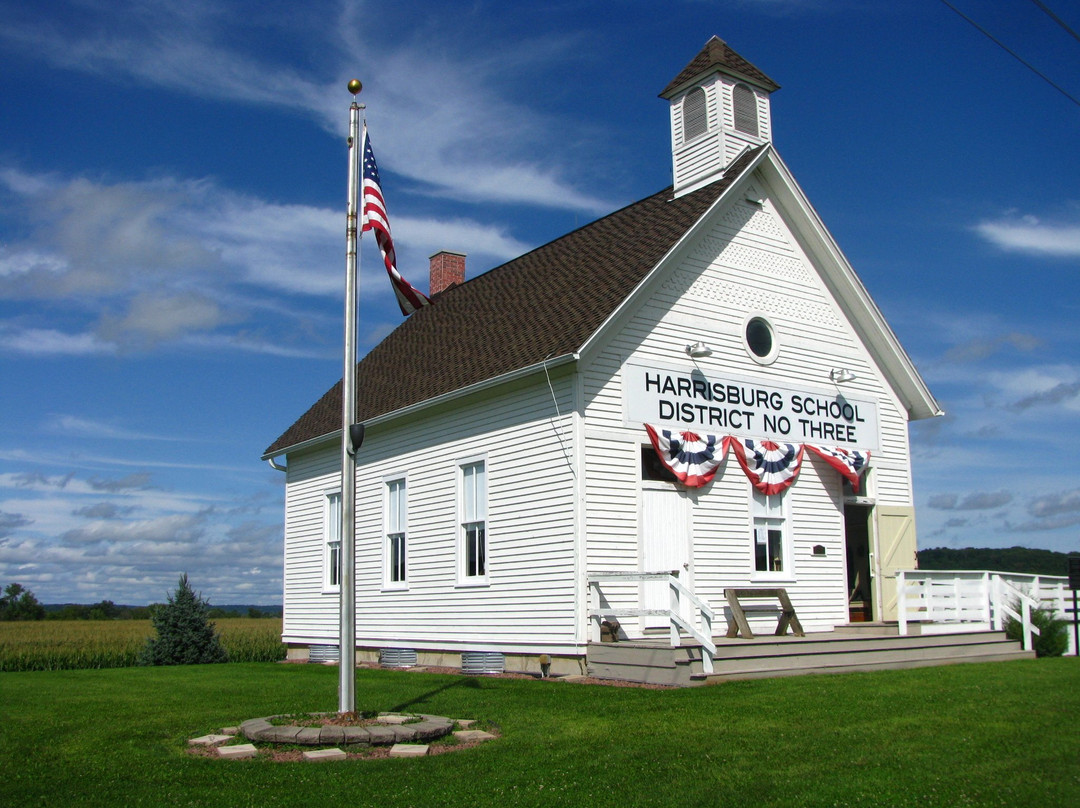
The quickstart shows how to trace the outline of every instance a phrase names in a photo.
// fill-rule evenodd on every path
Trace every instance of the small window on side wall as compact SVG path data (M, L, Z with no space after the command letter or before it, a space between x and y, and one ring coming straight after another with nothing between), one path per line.
M706 133L708 128L706 94L703 88L699 87L688 93L684 98L682 107L683 117L683 141L686 142Z
M407 491L405 479L397 479L386 482L386 540L385 548L386 570L386 585L401 588L406 582L406 540L407 518Z
M324 504L324 543L323 590L329 592L335 592L340 590L341 574L341 548L342 534L341 511L341 494L337 492L326 493Z
M465 583L481 583L486 580L488 563L486 538L487 502L486 466L482 460L465 464L460 467L461 498L460 575Z

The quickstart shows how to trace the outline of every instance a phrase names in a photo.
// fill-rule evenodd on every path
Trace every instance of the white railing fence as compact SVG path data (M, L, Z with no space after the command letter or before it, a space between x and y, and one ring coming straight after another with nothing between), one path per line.
M1022 644L1026 651L1032 648L1032 635L1040 634L1038 628L1030 622L1031 609L1042 607L1070 623L1068 655L1077 655L1077 650L1071 624L1071 591L1067 589L1068 577L1031 575L991 571L902 570L897 572L897 608L900 635L908 634L908 623L923 623L922 630L938 628L1003 630L1007 616L1020 622L1023 628Z
M600 572L589 575L590 603L589 615L591 620L592 642L601 642L601 622L607 617L665 617L670 627L670 647L678 647L681 643L680 630L691 637L702 646L702 664L704 673L713 674L713 659L716 653L716 647L712 639L712 626L715 615L710 605L698 597L678 579L678 571L665 572ZM670 592L670 605L669 609L613 608L600 587L603 582L627 582L664 581L668 584ZM695 618L688 618L687 614L692 614Z

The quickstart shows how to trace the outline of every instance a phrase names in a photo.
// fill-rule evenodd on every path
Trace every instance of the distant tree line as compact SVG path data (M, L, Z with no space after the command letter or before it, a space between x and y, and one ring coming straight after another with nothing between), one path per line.
M925 570L987 570L1028 574L1064 576L1068 574L1068 557L1080 555L1080 550L1067 553L1015 546L1007 548L938 548L920 549L918 553L918 567Z
M10 583L0 595L0 621L23 620L141 620L152 619L156 611L166 605L158 603L142 606L117 605L109 599L93 604L41 604L31 591L18 583ZM263 607L244 605L227 605L208 609L207 618L214 619L241 617L256 618L273 618L281 616L281 609L277 607Z

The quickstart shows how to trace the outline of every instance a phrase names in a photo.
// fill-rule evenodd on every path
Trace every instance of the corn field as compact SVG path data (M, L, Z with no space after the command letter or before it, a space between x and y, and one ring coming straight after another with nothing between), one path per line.
M154 630L149 620L73 621L47 620L0 622L0 671L20 671L126 667L135 665L140 652ZM270 618L228 618L214 621L219 634L231 662L277 661L285 658L285 647L281 641L282 620Z

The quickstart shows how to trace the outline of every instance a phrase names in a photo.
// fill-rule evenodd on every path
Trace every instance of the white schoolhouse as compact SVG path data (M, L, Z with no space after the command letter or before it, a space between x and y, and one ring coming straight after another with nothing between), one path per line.
M715 37L660 94L669 103L674 185L467 281L463 255L443 252L432 258L432 304L415 312L358 363L358 418L367 428L357 459L356 634L360 658L469 666L477 660L533 671L546 653L557 671L582 670L603 618L626 641L698 623L698 601L714 609L713 636L726 632L725 588L783 588L808 635L853 622L895 618L895 570L914 567L916 547L908 421L940 415L940 408L858 277L773 146L769 96L779 86ZM339 382L278 438L263 456L287 467L284 539L284 638L294 658L337 652L341 386ZM641 577L641 572L674 575L679 583ZM679 607L671 606L670 591L683 592ZM663 612L683 608L679 624Z

